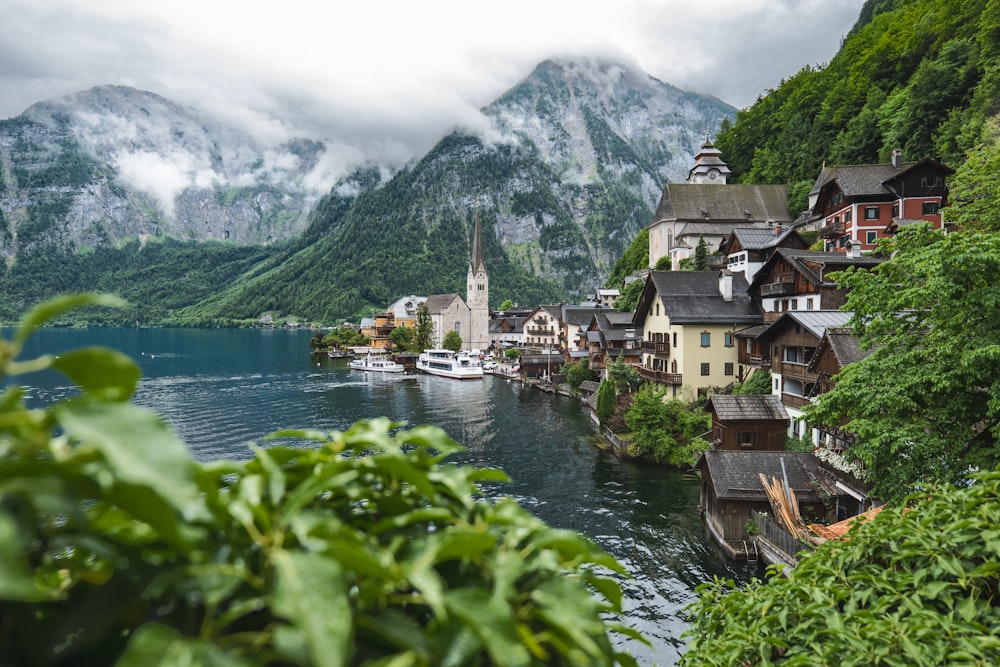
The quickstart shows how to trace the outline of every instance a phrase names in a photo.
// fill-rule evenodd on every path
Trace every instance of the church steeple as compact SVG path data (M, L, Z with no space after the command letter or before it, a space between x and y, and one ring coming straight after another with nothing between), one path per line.
M479 214L479 202L477 198L474 234L467 278L467 294L466 299L470 312L469 348L485 350L489 347L489 279L486 269L483 249L481 228Z
M726 184L727 178L731 171L721 157L721 151L712 144L708 130L705 134L705 141L700 151L695 157L695 164L689 172L687 183L693 183Z

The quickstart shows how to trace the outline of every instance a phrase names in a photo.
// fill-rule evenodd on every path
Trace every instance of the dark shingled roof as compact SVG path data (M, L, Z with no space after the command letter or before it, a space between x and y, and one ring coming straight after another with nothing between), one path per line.
M720 499L767 500L758 474L763 473L767 479L774 477L781 480L787 475L789 485L794 491L799 501L816 501L820 497L809 482L820 479L820 465L814 454L807 452L737 451L711 451L703 452L700 460L707 468L707 472ZM782 465L784 459L784 472Z
M732 230L732 234L736 239L744 250L761 250L777 246L783 241L793 234L798 235L797 229L788 228L777 234L773 228L763 227L764 228L756 227L751 228L745 227L739 227Z
M654 219L654 223L663 220L679 220L723 222L741 221L746 222L762 221L789 222L793 220L787 209L787 188L783 185L730 185L681 183L665 185Z
M564 323L580 326L585 326L589 324L593 315L606 309L599 307L585 307L564 305L561 309L561 315L560 320Z
M788 415L779 397L772 394L762 395L731 395L717 394L709 397L705 410L714 412L721 421L748 420L788 420Z
M852 329L844 327L828 328L809 364L810 372L816 372L816 366L821 355L827 347L831 350L841 369L850 364L864 359L872 352L861 348L860 341L853 333Z
M822 169L809 194L810 196L818 194L826 184L835 181L846 197L854 197L870 195L883 195L889 197L897 196L893 190L884 185L911 170L925 164L937 167L949 174L955 172L950 168L929 158L920 161L901 163L899 167L895 167L890 163L859 165L845 165L826 167Z
M732 274L732 301L726 301L719 290L720 272L662 271L652 271L650 277L661 302L673 324L710 323L752 324L760 321L762 316L759 306L749 297L747 281L742 273Z
M756 287L764 280L768 273L768 267L780 257L785 259L805 278L814 285L834 285L833 281L828 278L829 274L838 271L842 271L851 266L866 268L873 268L884 261L878 258L864 256L860 257L852 257L846 254L817 251L809 251L785 248L777 248L761 269L754 275L752 285Z

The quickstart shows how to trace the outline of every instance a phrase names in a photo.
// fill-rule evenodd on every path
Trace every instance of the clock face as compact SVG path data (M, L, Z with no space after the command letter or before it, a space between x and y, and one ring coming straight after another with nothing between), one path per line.
M481 272L480 271L477 275L478 278L480 279L484 278L484 274Z
M711 173L710 171L709 177L710 179L715 180L717 177L717 172L713 171Z

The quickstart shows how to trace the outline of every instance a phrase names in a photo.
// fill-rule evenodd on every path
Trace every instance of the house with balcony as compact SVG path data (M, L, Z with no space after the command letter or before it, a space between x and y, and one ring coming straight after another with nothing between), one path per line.
M668 387L673 397L690 400L712 388L728 386L736 380L737 353L735 331L762 322L760 307L750 298L747 282L743 275L727 272L697 272L651 271L647 278L632 320L636 330L642 330L642 361L638 369L641 377Z
M837 310L846 304L846 294L830 276L851 266L867 269L877 266L882 260L877 258L825 252L778 248L753 277L749 289L751 297L759 303L763 311L765 322L772 322L786 312L828 310Z
M843 328L852 317L853 313L842 311L794 311L784 313L757 336L761 346L769 351L772 393L782 403L790 418L787 436L798 437L808 434L809 430L804 421L804 408L817 394L818 374L809 367L827 328Z
M585 345L588 353L589 367L603 379L607 379L607 366L620 358L627 363L638 366L642 360L642 330L635 327L632 322L633 314L610 310L603 310L594 314L584 332Z
M548 349L559 349L563 348L561 319L561 303L552 305L543 305L536 308L529 314L523 325L522 347L541 350Z
M809 245L796 229L775 224L764 228L743 227L733 229L728 238L723 244L722 251L726 255L727 269L734 273L743 273L749 283L766 262L778 247L796 250L807 250Z
M915 162L903 162L901 150L894 150L889 163L823 167L809 194L810 211L815 219L821 220L820 235L825 241L826 251L843 253L854 248L866 251L874 249L878 239L887 235L887 231L912 221L929 221L936 229L946 225L940 209L947 205L948 191L944 181L954 170L934 160L926 159Z
M593 306L579 306L562 304L560 308L560 319L559 323L561 330L560 338L563 343L563 350L568 352L586 350L586 336L585 331L595 313L602 312L603 307Z
M496 350L518 347L522 345L524 324L527 320L527 311L524 316L495 313L489 321L488 330L492 348Z

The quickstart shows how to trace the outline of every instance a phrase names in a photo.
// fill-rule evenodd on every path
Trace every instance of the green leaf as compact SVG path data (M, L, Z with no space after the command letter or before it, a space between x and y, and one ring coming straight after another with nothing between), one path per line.
M353 618L348 595L348 587L341 568L337 562L321 555L284 551L273 552L272 558L277 575L273 601L274 612L289 621L305 635L312 663L320 667L341 667L348 664L351 654L353 634Z
M482 643L489 655L493 664L503 667L520 667L530 665L531 659L528 652L520 641L512 607L504 601L493 597L481 589L464 588L446 592L445 601L449 613L460 619L476 636Z
M133 634L123 655L116 663L116 667L147 667L152 664L161 667L249 667L259 663L247 661L210 643L184 636L172 628L162 624L150 623L141 627Z
M114 476L114 481L147 489L178 510L183 517L189 520L208 517L208 513L194 478L192 462L185 447L172 430L158 415L149 410L125 403L95 403L87 401L68 401L54 408L58 419L69 437L101 452Z
M133 395L141 375L138 365L128 356L113 349L101 347L88 347L74 350L61 354L53 360L52 367L61 372L86 392L113 401L126 401Z
M37 586L32 572L28 565L28 554L19 526L11 517L4 513L0 517L0 598L7 600L15 600L28 602L45 600L50 598Z

